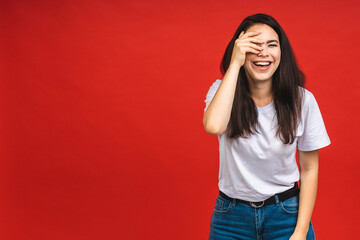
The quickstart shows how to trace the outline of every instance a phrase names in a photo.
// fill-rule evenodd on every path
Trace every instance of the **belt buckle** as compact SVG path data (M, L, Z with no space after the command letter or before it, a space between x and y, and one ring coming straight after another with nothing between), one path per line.
M259 208L265 205L264 204L265 201L262 201L261 205L258 206L253 203L255 202L250 202L250 205L255 208Z

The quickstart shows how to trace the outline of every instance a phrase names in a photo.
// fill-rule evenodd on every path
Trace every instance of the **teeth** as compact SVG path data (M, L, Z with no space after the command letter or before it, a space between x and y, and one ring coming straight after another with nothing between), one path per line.
M254 63L255 65L266 66L270 65L270 62L258 62Z

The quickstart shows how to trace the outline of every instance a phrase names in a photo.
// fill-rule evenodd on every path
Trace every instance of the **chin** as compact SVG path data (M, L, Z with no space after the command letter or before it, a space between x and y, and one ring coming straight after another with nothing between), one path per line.
M250 76L252 80L253 79L255 81L265 81L270 80L272 79L272 75L267 75L267 73L264 77L264 75L262 76L257 74L255 75Z

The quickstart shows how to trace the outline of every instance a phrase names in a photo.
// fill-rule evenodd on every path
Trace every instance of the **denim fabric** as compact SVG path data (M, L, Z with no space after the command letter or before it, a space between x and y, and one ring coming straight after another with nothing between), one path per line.
M299 197L298 195L281 202L277 199L279 198L275 194L276 202L277 203L255 208L248 204L232 202L218 195L213 213L211 219L209 240L233 240L237 239L246 240L289 240L295 229L297 221L299 204ZM315 240L315 235L313 226L310 220L309 228L306 239L309 240Z

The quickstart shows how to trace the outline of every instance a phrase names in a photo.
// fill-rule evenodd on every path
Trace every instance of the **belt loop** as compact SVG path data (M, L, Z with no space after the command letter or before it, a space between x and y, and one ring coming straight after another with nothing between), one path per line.
M279 199L277 194L275 194L274 197L275 197L276 205L280 204L279 203Z
M233 201L233 207L237 206L236 205L236 198L233 198L232 203Z

